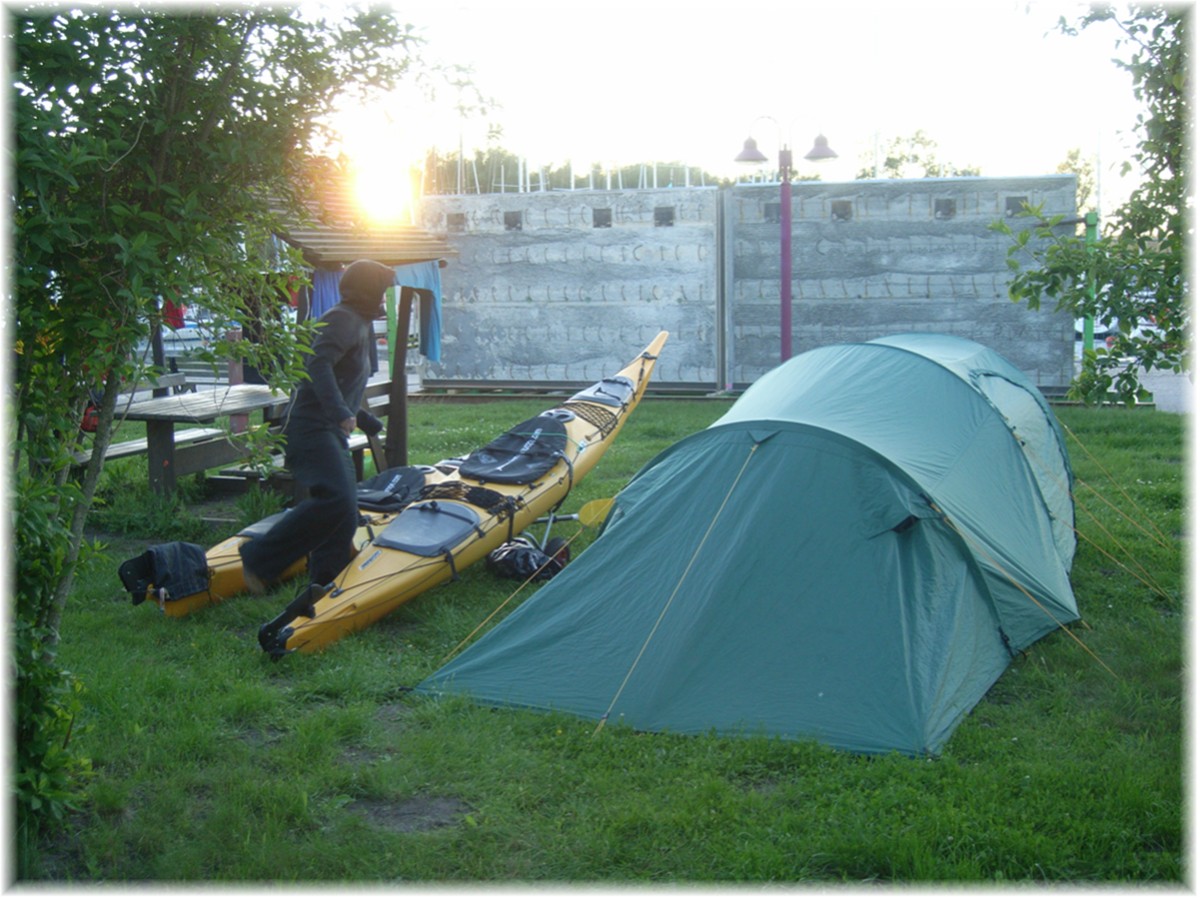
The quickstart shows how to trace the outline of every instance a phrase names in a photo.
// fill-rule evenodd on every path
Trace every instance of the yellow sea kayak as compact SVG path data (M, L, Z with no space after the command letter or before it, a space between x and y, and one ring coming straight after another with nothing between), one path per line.
M595 466L641 399L668 334L663 331L621 371L572 396L562 404L533 417L467 457L456 472L382 526L332 584L305 590L274 620L261 626L259 643L274 659L297 650L311 652L325 647L342 636L369 626L402 604L447 581L559 506L574 485Z

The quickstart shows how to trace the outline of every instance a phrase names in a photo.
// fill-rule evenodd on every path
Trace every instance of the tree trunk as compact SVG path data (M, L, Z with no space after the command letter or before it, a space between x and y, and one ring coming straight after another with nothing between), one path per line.
M66 603L71 591L82 544L85 523L92 504L103 466L105 454L111 442L115 412L121 382L117 367L113 367L106 378L100 407L91 457L86 467L80 488L81 496L70 512L70 543L49 608L42 611L40 624L48 628L50 633L48 649L53 650L59 639L59 630Z

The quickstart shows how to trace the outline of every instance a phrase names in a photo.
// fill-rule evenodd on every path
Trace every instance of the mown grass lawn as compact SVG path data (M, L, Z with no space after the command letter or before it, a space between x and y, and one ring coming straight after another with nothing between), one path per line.
M826 886L882 882L943 885L1183 885L1186 875L1183 841L1184 423L1180 417L1148 410L1062 408L1076 474L1080 543L1072 578L1085 622L1046 637L1017 660L965 720L938 759L857 756L805 742L646 734L566 717L422 699L408 693L498 606L515 607L525 597L477 567L318 655L292 655L274 664L257 647L255 631L291 597L289 587L173 620L122 595L115 565L153 542L179 538L210 544L225 534L203 530L189 506L167 507L146 495L137 465L112 466L106 508L93 518L110 545L82 571L65 622L60 658L86 685L87 709L72 738L92 758L96 773L72 833L43 848L43 876L55 882L228 886L270 884L461 886L592 884L631 886L762 884ZM639 407L612 450L566 503L566 510L618 491L651 456L720 416L728 402L654 399ZM547 404L506 400L474 405L420 402L410 412L410 460L425 463L469 451ZM262 505L242 504L247 522L262 514Z

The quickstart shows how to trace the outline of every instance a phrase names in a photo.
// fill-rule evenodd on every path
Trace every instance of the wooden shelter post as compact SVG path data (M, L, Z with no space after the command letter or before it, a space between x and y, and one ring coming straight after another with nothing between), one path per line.
M402 285L399 299L395 345L392 349L392 359L390 363L391 390L389 396L386 445L386 457L388 466L402 466L408 464L407 447L407 373L406 363L412 310L416 289Z

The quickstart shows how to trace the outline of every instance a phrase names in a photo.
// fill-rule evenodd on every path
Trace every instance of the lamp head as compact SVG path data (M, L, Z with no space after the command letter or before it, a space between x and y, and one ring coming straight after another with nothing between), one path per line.
M744 143L744 148L735 158L735 162L754 163L762 163L767 161L767 158L757 147L756 141L752 138L747 138Z
M812 149L805 155L805 159L814 161L833 158L837 158L838 154L831 149L829 145L828 140L824 135L817 135Z

